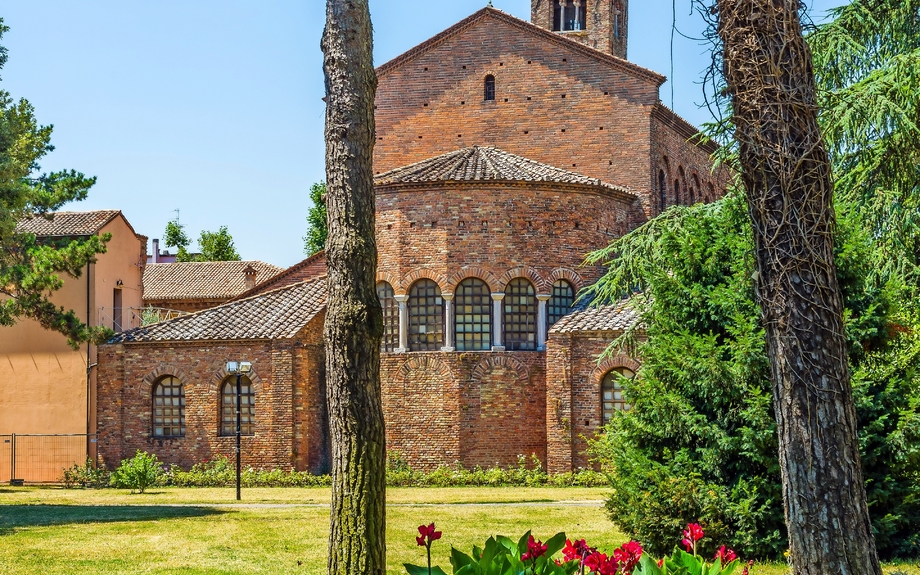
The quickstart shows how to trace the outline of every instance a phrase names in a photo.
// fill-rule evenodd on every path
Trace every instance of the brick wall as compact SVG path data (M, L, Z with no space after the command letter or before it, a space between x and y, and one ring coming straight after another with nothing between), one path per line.
M468 467L516 464L518 455L536 456L545 461L545 395L544 354L540 352L486 352L434 353L383 354L381 360L382 392L387 434L387 448L399 450L414 468L430 470L438 465L459 462Z
M320 472L328 468L328 439L323 382L322 318L313 320L295 339L264 341L138 343L99 346L98 450L100 458L111 468L139 449L153 453L166 463L180 465L185 469L218 453L233 455L236 436L219 436L219 401L221 384L228 377L223 367L228 360L247 360L253 363L252 381L255 393L256 434L242 437L243 464L248 466L286 469L292 467ZM186 436L181 438L161 439L151 436L151 397L154 384L165 375L176 376L185 386L186 408Z
M575 171L643 193L649 191L650 115L658 100L658 87L661 77L621 61L610 62L596 52L489 9L485 14L460 25L461 30L380 68L376 107L375 174L472 145L488 145L563 169ZM484 102L483 81L489 73L496 78L496 100Z
M397 294L406 293L419 276L434 279L445 293L451 293L459 282L470 276L480 277L497 293L514 277L530 277L538 293L550 293L552 282L565 276L578 288L597 279L604 270L600 267L579 267L588 252L602 247L631 229L632 207L619 198L582 189L546 184L496 185L454 185L448 188L434 186L377 191L377 216L378 277L390 282Z
M638 371L639 365L634 359L621 354L608 358L598 365L597 359L618 334L611 332L585 332L574 334L550 334L547 343L546 405L547 439L547 467L550 472L567 472L579 467L588 467L587 444L586 438L593 437L602 426L601 398L601 385L604 375L616 367L626 367L634 371Z

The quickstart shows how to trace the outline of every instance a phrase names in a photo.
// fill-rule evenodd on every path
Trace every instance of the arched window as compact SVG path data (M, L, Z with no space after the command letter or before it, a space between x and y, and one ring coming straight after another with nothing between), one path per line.
M663 212L667 209L667 188L666 175L664 170L660 170L658 177L659 197L659 201L660 211Z
M489 101L495 100L496 96L495 77L491 74L486 76L484 83L484 100Z
M708 183L707 185L707 189L708 201L715 201L716 199L715 189L712 183Z
M602 381L602 407L603 423L605 424L610 421L616 411L628 411L632 407L626 402L622 386L623 382L623 378L632 379L635 377L635 373L624 367L619 367L613 369L605 375Z
M460 282L456 290L454 299L455 311L455 343L457 351L478 351L491 349L491 293L487 284L482 280L475 278L468 278Z
M220 436L231 436L236 434L236 382L238 378L234 375L227 378L222 384L220 396ZM255 395L251 379L242 375L240 388L241 396L240 409L241 435L254 435L255 427Z
M535 350L537 346L536 335L537 305L534 287L527 279L517 278L509 282L505 289L505 296L503 300L503 319L504 323L503 340L504 346L509 350Z
M574 0L556 0L554 3L554 20L553 27L554 31L569 31L584 30L586 22L586 10L585 3L580 1L576 3Z
M399 331L399 308L394 296L394 291L391 285L386 282L379 282L376 287L377 296L381 306L383 315L384 329L381 345L381 352L392 352L398 347Z
M430 279L422 279L413 284L410 290L408 303L409 319L409 346L411 351L438 351L443 345L444 321L443 302L439 285Z
M693 184L691 192L691 203L695 203L703 200L702 193L703 189L699 178L697 174L693 174L692 178Z
M680 180L675 180L674 184L675 194L675 203L678 205L682 203L681 192L681 187Z
M153 405L152 412L152 436L164 438L185 436L185 398L184 387L178 379L172 376L167 376L157 381L153 388L152 401Z
M570 283L565 280L558 280L553 285L552 295L548 303L548 328L554 324L561 318L571 312L575 297L575 293L573 288Z

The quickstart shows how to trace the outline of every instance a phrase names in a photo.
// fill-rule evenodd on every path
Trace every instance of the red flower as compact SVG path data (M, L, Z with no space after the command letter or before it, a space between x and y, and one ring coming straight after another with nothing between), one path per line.
M584 561L584 566L592 573L596 573L600 575L616 575L618 566L616 559L612 557L608 558L607 555L596 551L594 551L586 557Z
M696 553L696 543L704 537L704 532L702 528L699 524L693 523L692 524L688 524L687 529L683 531L683 538L682 543L688 552Z
M581 560L591 553L595 551L594 549L589 547L584 539L573 542L567 539L565 547L563 549L563 555L566 561Z
M744 568L742 572L742 575L749 575L749 568L753 566L754 562L753 560L750 560L746 566Z
M716 552L715 558L720 560L722 564L726 564L734 561L737 557L736 553L732 549L727 549L725 545L722 545Z
M522 561L534 560L545 554L548 546L537 540L531 535L527 543L528 549L521 557Z
M638 564L641 558L643 550L641 544L635 541L631 541L624 544L618 549L614 551L613 556L615 560L619 563L623 573L631 574Z
M422 525L417 528L421 536L415 538L419 546L430 546L431 542L440 539L443 533L439 531L435 531L435 524L431 523L429 526Z

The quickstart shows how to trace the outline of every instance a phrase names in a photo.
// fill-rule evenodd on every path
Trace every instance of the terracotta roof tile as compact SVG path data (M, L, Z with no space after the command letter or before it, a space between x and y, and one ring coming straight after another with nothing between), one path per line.
M77 212L62 212L48 213L47 217L39 216L20 220L15 230L19 233L31 233L40 237L63 237L67 236L74 237L95 235L109 222L121 213L119 210L101 210L97 211Z
M257 272L256 283L261 283L282 272L283 268L259 261L223 261L219 262L194 262L151 264L146 265L143 279L144 291L144 299L152 301L198 299L229 299L246 291L245 275L244 270L251 265Z
M472 146L441 155L383 173L375 177L375 186L382 186L401 184L444 182L465 182L503 181L548 182L594 186L632 195L624 188L607 183L601 180L561 169L491 147Z
M548 333L567 333L591 331L623 331L633 326L639 320L639 315L633 307L624 301L616 304L576 311L559 319L550 329Z
M191 314L127 331L115 336L110 343L216 340L275 339L288 339L293 337L325 307L326 295L325 277L295 284L249 298L228 303Z

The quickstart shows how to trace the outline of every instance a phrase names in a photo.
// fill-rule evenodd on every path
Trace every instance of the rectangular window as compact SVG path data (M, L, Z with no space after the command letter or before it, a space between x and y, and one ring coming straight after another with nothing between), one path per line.
M113 329L115 332L119 332L123 331L122 310L122 289L115 288L113 296Z

